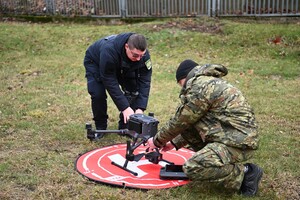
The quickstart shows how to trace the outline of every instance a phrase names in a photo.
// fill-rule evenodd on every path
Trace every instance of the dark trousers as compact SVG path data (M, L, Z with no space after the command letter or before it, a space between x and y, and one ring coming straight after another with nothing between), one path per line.
M106 90L102 82L101 82L99 74L95 72L94 73L87 71L86 75L87 81L87 85L88 91L91 97L91 104L93 115L93 119L95 123L96 129L102 130L106 130L107 128L108 115L107 112L107 97ZM118 129L123 129L127 128L127 124L124 124L123 119L123 115L124 114L120 113L119 118ZM136 110L136 104L134 100L130 100L130 105L133 110ZM89 67L89 63L88 65L87 63L86 68Z
M104 86L95 76L95 74L89 74L89 72L86 76L87 80L87 85L88 91L91 97L91 104L93 115L93 120L95 121L95 125L97 129L102 130L106 130L107 126L107 121L108 117L107 112L107 98L106 91Z

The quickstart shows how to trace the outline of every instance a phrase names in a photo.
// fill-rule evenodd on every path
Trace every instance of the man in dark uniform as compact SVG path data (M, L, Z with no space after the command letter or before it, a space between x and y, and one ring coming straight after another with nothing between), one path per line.
M105 130L107 127L108 114L107 113L107 96L106 91L108 92L120 112L119 129L127 128L127 121L130 115L137 113L142 113L146 110L149 96L152 71L152 66L146 40L144 36L136 33L124 33L117 35L113 35L105 37L97 41L87 49L84 60L84 64L86 71L87 85L88 91L91 97L91 103L93 114L93 118L97 130Z
M179 66L176 73L177 82L183 87L180 94L181 103L174 115L165 126L161 127L157 134L149 142L149 147L153 148L157 147L162 149L162 151L166 151L176 148L177 150L187 145L195 151L195 154L184 163L183 170L190 180L195 181L204 181L213 182L221 184L228 189L239 191L245 196L253 196L257 194L259 182L263 173L262 169L256 165L251 163L242 164L251 158L254 152L258 147L258 135L257 126L253 110L243 95L240 90L221 78L227 74L227 68L218 64L208 64L200 66L192 60L185 60Z

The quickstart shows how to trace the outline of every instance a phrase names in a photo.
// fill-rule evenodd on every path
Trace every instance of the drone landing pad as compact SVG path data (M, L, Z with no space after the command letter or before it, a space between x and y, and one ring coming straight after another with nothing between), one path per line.
M78 172L90 180L100 183L112 185L126 188L147 189L161 189L181 186L187 184L189 180L163 180L159 178L161 168L168 164L166 161L161 161L157 164L151 163L144 157L138 161L129 161L126 168L138 174L134 175L127 171L112 164L113 162L119 165L123 166L125 162L126 148L126 144L118 144L96 149L85 153L79 156L76 161L75 166ZM188 149L182 148L177 151L173 150L167 152L163 152L163 159L178 165L182 165L186 160L192 156L194 152ZM145 146L141 145L133 152L137 154L143 153L147 150Z

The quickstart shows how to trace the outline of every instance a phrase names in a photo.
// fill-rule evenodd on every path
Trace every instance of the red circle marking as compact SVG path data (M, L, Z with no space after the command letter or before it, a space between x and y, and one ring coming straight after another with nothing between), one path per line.
M188 180L161 180L159 177L160 168L163 167L168 163L161 161L157 164L151 163L144 157L137 162L133 161L128 163L127 168L139 174L136 176L112 164L112 161L122 166L125 164L126 144L118 144L92 150L78 157L76 161L76 167L78 172L89 179L98 182L124 187L146 189L159 189L175 187L184 185L188 183ZM177 165L181 165L195 153L189 149L182 148L177 151L173 150L167 152L163 152L163 159L164 159ZM147 147L140 145L134 152L134 154L144 153Z

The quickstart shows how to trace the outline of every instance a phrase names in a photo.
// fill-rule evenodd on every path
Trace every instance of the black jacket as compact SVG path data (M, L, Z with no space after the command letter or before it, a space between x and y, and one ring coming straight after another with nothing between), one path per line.
M140 92L136 100L137 108L145 110L147 106L150 89L152 71L150 55L147 49L144 57L142 57L140 61L132 62L127 56L125 50L125 44L132 33L123 33L118 35L112 35L98 40L87 49L84 62L94 62L93 68L86 68L87 73L92 73L97 76L99 76L99 80L102 82L119 110L122 111L130 106L128 101L121 90L120 85L123 90L127 90L131 92Z

